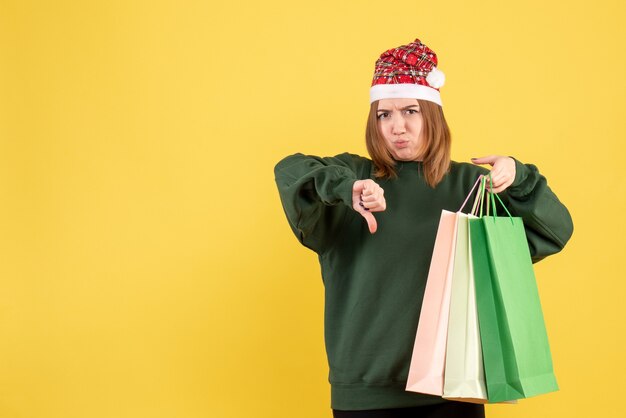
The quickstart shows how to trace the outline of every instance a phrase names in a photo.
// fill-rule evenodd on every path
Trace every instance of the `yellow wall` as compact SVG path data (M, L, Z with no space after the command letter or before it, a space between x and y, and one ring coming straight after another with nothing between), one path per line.
M454 134L453 157L462 161L492 153L507 154L538 165L573 216L576 232L565 251L535 266L561 391L508 406L488 406L489 417L557 417L620 416L625 371L624 250L626 200L624 170L626 85L625 28L626 7L624 1L400 2L319 0L305 4L293 1L48 1L1 0L0 15L0 418L273 417L331 417L322 325L323 289L315 255L299 245L286 224L273 180L273 166L282 156L298 151L326 156L345 151L364 154L363 133L374 61L381 52L419 37L437 52L448 82L442 90L446 114Z

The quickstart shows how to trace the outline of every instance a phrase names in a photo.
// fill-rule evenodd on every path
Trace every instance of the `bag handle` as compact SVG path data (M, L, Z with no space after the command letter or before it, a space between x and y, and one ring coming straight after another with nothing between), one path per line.
M457 212L461 212L467 203L470 197L479 183L483 177L483 175L480 175L474 184L468 195L467 194L466 198L461 207Z
M495 219L496 215L497 217L496 210L496 205L494 196L496 197L508 215L511 220L512 223L513 221L512 216L500 198L497 193L494 193L490 191L488 193L490 197L492 209L493 209L493 214L491 217ZM488 174L490 185L490 190L493 190L493 185L491 175L492 174ZM487 206L487 215L489 218L488 207L488 203Z
M497 215L495 199L496 197L512 221L512 216L502 201L498 194L487 190L488 195L486 204L484 201L484 195L486 191L486 179L489 178L490 190L493 190L493 185L491 173L485 175L479 175L478 179L477 179L458 212L462 211L466 205L470 197L478 185L480 184L470 213L472 215L478 215L478 217L483 217L483 206L486 210L486 215L484 216L495 218ZM493 213L490 217L490 207L489 202L491 202L491 206Z
M477 194L477 200L475 203L476 205L472 214L479 217L482 217L483 210L484 204L484 197L486 185L486 177L483 175L480 176L481 182L479 191Z

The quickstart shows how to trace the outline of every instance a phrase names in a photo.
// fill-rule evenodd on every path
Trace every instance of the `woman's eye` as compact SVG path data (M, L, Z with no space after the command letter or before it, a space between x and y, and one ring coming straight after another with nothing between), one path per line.
M382 119L388 116L388 113L382 113L377 116L379 118L377 119Z
M409 114L414 114L419 113L419 111L415 109L408 109L407 112L408 110Z

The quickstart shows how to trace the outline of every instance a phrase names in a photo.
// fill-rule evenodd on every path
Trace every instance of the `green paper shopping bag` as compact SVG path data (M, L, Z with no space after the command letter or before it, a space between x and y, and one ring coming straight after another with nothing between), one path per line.
M502 217L495 216L495 194L490 194L493 215L469 220L469 226L480 332L487 392L489 402L499 402L530 397L559 389L554 375L550 350L531 259L522 219L510 215Z

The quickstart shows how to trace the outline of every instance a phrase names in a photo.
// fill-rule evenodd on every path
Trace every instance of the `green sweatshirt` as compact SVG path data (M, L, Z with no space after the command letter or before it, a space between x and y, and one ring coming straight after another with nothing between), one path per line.
M408 373L433 248L442 209L457 212L479 175L487 173L486 169L472 164L452 162L449 172L434 189L427 185L421 173L421 162L397 162L398 179L380 180L374 177L372 160L351 154L345 153L332 157L323 158L296 154L285 158L275 166L275 176L281 200L290 226L300 242L318 254L325 291L324 331L331 389L331 408L342 410L356 410L405 407L445 402L442 398L405 391ZM572 221L568 211L548 186L546 180L532 164L525 165L516 160L516 176L513 184L499 195L513 216L523 217L533 263L561 250L573 232ZM378 224L377 233L370 234L365 220L352 207L352 185L358 179L373 179L384 189L387 206L386 211L374 213Z

